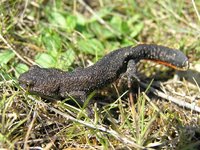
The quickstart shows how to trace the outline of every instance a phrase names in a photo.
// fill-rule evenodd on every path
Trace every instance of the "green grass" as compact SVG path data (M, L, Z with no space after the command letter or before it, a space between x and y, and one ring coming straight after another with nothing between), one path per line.
M200 44L199 40L200 26L200 17L196 10L200 11L200 1L193 2L181 0L165 0L159 1L151 0L147 1L125 0L98 0L85 3L81 0L40 0L36 1L8 0L2 0L0 3L0 98L0 148L15 149L19 149L31 147L44 147L47 149L62 149L66 148L87 149L137 149L147 147L163 149L196 149L200 144L199 114L177 106L158 97L142 91L134 92L136 103L131 106L128 100L129 93L125 82L120 87L115 84L101 91L100 94L92 93L88 100L93 99L93 94L100 95L99 101L104 102L101 106L97 105L93 105L94 114L94 118L89 117L86 110L79 107L75 107L70 105L64 101L50 102L42 99L38 96L31 96L19 87L17 79L20 74L28 70L30 66L36 64L43 67L54 67L69 71L77 67L85 67L95 62L111 51L121 47L143 43L154 43L179 49L185 53L189 58L192 69L199 65L200 57ZM168 84L164 83L163 87L165 91L176 96L181 99L185 97L191 101L195 98L197 105L200 93L198 83L192 86L187 80L179 80L169 80ZM140 73L144 75L145 81L149 77L158 81L168 79L172 79L175 72L165 67L160 66L156 67L150 63L146 63L142 62L138 67ZM197 69L192 71L199 73ZM136 85L135 89L140 89ZM105 101L109 99L111 102Z

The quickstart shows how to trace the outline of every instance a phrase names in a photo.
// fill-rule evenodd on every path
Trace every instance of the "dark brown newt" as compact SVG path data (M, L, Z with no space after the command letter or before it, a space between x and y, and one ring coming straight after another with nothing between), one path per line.
M179 50L173 49L167 47L149 44L142 44L134 47L130 46L113 51L104 57L93 65L86 68L76 69L71 72L66 72L58 69L52 68L41 68L37 66L30 67L30 70L20 75L19 80L20 85L26 89L30 93L39 95L43 97L60 99L65 98L70 96L78 98L84 101L88 93L92 92L93 90L98 89L107 85L113 82L117 79L123 74L127 75L128 79L136 77L136 64L142 59L152 60L170 67L180 70L187 70L189 66L188 58Z

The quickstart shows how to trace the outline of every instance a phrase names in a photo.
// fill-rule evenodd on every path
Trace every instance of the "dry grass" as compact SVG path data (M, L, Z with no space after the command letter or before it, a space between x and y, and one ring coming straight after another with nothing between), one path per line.
M135 100L135 105L130 104L128 90L126 83L114 84L96 94L92 93L90 99L94 99L99 102L93 106L94 116L90 117L85 109L75 107L64 101L49 101L42 99L38 96L31 96L18 86L17 77L35 63L45 67L55 67L70 71L77 66L85 66L97 60L107 53L114 49L127 45L141 43L155 43L181 49L190 58L191 68L188 72L176 72L165 67L156 65L150 62L139 64L138 69L141 75L141 80L149 83L153 77L155 81L150 86L164 92L164 94L200 107L200 66L200 45L199 40L200 26L200 18L199 14L200 6L199 1L184 1L180 0L172 1L165 0L161 1L149 1L115 0L99 0L94 2L79 0L68 1L56 0L25 1L19 0L2 0L0 6L0 63L1 67L0 72L0 148L11 149L112 149L142 149L146 148L153 149L197 149L200 145L200 120L199 113L185 108L152 94L149 87L143 88L136 85L133 93ZM93 94L98 95L92 98Z

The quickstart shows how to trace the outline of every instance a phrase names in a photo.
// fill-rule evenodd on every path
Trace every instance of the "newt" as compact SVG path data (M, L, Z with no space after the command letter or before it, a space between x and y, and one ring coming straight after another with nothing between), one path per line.
M179 50L174 49L162 46L150 44L141 44L134 47L130 46L118 49L111 52L98 61L93 65L85 68L77 69L71 72L68 72L53 68L41 68L37 66L31 66L30 70L20 75L19 80L20 85L30 93L38 95L45 98L58 99L66 98L70 96L78 98L82 101L85 101L87 95L94 90L101 88L113 82L120 77L125 74L129 80L136 77L136 65L140 60L145 59L157 62L178 70L187 70L189 67L189 62L187 57Z

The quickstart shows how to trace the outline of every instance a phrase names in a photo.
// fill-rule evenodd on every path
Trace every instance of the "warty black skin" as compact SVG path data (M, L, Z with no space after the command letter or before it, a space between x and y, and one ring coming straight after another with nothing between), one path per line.
M146 59L156 61L159 63L164 64L170 67L181 70L187 70L189 66L188 58L184 55L181 51L162 46L147 44L142 44L134 47L130 46L113 51L104 57L95 64L91 66L86 68L76 69L71 72L67 72L57 69L51 68L49 69L36 66L31 67L30 70L20 75L19 80L20 85L32 94L36 94L46 98L54 98L58 99L65 98L71 96L77 98L79 98L84 101L86 97L86 95L94 90L105 86L113 82L117 79L123 74L127 75L129 79L135 76L136 69L135 64L142 59Z

